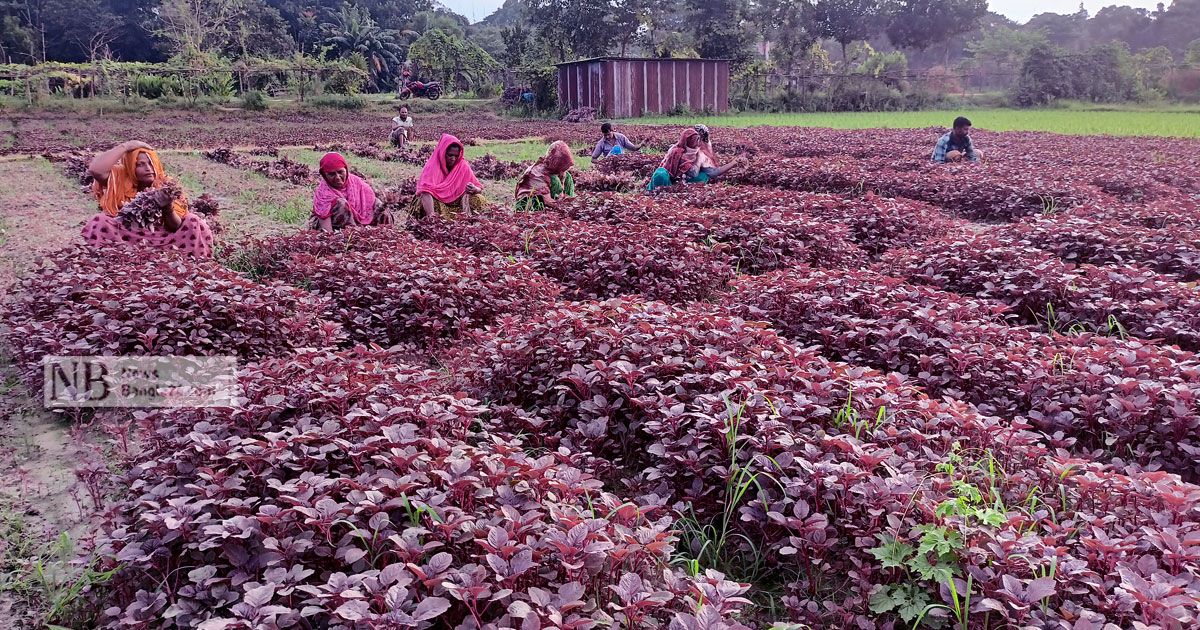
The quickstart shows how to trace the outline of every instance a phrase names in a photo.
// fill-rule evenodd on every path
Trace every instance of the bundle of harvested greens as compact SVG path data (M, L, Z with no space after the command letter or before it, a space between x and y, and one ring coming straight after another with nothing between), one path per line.
M131 200L121 207L117 217L126 228L132 229L136 228L151 229L159 227L162 222L163 205L159 204L159 194L164 192L172 202L183 197L183 190L175 180L166 180L162 187L156 188L148 188L140 192Z

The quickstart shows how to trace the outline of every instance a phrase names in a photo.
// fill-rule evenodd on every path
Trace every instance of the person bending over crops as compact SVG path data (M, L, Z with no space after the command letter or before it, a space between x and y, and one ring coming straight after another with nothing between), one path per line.
M85 241L92 244L114 243L176 249L201 258L211 258L214 242L213 233L204 219L194 213L189 213L187 201L177 183L167 178L156 152L148 144L137 141L126 141L96 156L89 165L88 172L94 178L93 191L101 212L86 223L81 233Z
M415 197L409 210L416 216L429 217L436 215L449 219L454 218L460 211L465 214L482 211L487 205L482 195L483 187L474 174L469 162L463 157L464 149L462 143L453 135L443 134L434 152L427 161L419 177Z
M660 167L653 173L649 187L650 190L678 183L704 183L711 182L742 162L745 158L741 157L723 166L719 166L704 154L701 148L703 144L700 133L694 128L684 130L679 141L669 149ZM707 162L711 166L704 166Z
M313 209L307 228L329 232L353 226L380 225L390 225L394 223L394 217L383 209L372 188L365 180L349 172L347 163L343 156L337 153L326 153L319 162L321 180L314 194Z
M524 171L518 180L515 193L516 201L515 207L519 211L535 211L543 209L554 200L564 197L574 197L574 179L569 171L574 165L574 160L569 146L564 141L556 141L549 146L547 153Z
M982 159L982 152L974 148L970 135L972 124L969 119L961 116L955 119L952 130L941 137L936 145L932 155L932 160L938 163L969 161L979 163Z
M391 144L399 148L403 148L409 140L413 125L413 120L409 113L408 106L401 106L399 109L399 115L393 118L393 128L389 137Z
M625 151L639 151L641 146L634 144L623 134L613 131L612 123L606 122L601 125L602 138L597 143L591 155L592 160L597 160L610 155L620 155Z
M711 139L710 132L706 125L701 124L697 124L694 128L700 136L699 155L698 159L700 172L704 173L712 179L720 174L717 164L715 151Z

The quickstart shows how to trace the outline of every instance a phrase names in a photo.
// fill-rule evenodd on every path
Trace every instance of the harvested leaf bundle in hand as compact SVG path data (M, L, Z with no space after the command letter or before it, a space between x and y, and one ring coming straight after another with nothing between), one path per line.
M166 194L172 202L179 199L183 196L182 188L173 180L167 180L161 188L148 188L140 192L120 209L117 218L126 228L156 228L161 226L163 207L159 202L159 192Z

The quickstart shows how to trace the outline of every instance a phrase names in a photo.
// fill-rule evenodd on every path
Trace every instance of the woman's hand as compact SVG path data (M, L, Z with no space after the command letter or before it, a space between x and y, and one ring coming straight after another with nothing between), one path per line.
M481 193L483 189L472 183L467 183L466 188L466 193L471 195L475 195Z
M130 151L137 149L154 150L147 144L141 141L131 140L117 145L93 158L88 168L88 173L99 182L106 183L110 174L115 165Z
M154 201L161 209L169 206L173 200L166 190L165 188L157 188L154 193Z
M120 145L124 154L135 149L154 150L150 145L144 142L136 140L130 140Z

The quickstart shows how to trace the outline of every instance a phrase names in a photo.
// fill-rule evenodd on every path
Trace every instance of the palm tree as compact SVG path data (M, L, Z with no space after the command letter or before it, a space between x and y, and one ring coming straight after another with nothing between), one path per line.
M395 31L381 28L365 9L344 2L337 14L332 15L330 21L323 22L320 27L324 36L323 45L332 47L340 57L348 57L357 53L367 60L367 68L372 85L378 90L389 86L405 55L404 48L400 43L400 34Z

